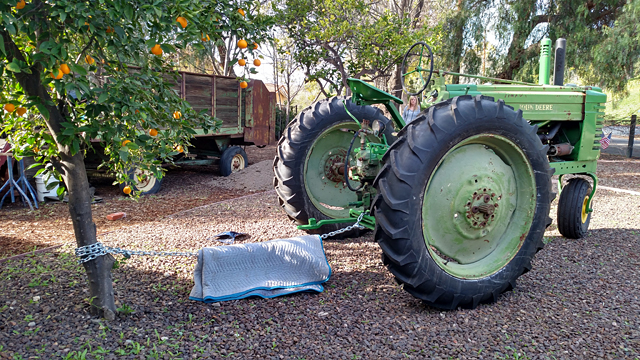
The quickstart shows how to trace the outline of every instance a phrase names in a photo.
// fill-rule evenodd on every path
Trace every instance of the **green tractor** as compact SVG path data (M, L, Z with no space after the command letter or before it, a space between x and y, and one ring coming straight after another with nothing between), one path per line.
M550 85L551 40L543 39L541 45L539 84L526 83L451 72L433 69L433 53L424 42L415 43L406 54L402 63L403 89L410 95L429 94L423 102L431 104L412 123L406 124L393 103L402 104L402 100L357 79L347 79L352 96L323 99L304 110L286 128L279 142L274 165L274 184L281 205L289 216L308 232L325 233L337 230L361 218L360 225L372 230L383 252L383 262L406 291L432 306L445 309L474 308L481 303L495 302L501 293L514 287L519 276L530 270L533 257L542 248L545 229L551 224L550 204L556 196L551 175L558 175L558 230L567 238L579 239L586 235L592 211L592 201L597 185L596 169L606 97L599 88L563 85L565 41L559 38L556 46L554 85ZM445 84L445 74L478 79L484 84ZM382 104L388 111L392 120L387 119L373 104ZM561 178L568 174L572 175L567 182Z

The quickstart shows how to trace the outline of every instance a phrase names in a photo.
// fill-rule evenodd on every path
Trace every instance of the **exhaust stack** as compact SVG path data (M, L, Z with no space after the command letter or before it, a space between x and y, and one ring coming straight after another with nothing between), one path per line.
M566 39L562 38L558 38L556 42L555 50L554 71L554 79L553 84L560 86L564 85L565 60L566 48Z

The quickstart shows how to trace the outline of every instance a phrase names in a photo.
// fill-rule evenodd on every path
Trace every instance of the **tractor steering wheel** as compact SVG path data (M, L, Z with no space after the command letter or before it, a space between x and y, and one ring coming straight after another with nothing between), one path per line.
M404 56L401 69L401 81L403 90L409 95L417 95L423 92L430 82L433 72L433 53L429 45L424 42L415 42ZM427 60L429 64L423 63L423 55L428 56ZM424 54L425 47L428 51L428 54ZM428 76L423 76L423 72L426 75L428 71Z

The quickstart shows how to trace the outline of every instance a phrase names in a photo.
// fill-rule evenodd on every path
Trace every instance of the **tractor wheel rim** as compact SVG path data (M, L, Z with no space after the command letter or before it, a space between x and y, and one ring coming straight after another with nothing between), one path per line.
M587 206L589 197L590 196L586 195L583 201L581 215L581 220L583 224L586 223L589 214L587 210Z
M305 189L313 205L322 213L332 218L349 218L349 204L358 200L355 192L349 190L344 180L344 175L339 173L340 164L344 167L348 146L353 136L353 132L357 131L360 127L354 121L337 124L327 129L319 135L311 146L306 157L304 167L304 181ZM355 164L355 158L352 151L350 159L350 165ZM374 141L374 137L369 141Z
M527 236L534 217L537 193L533 169L524 153L513 141L496 134L481 134L466 139L447 152L433 171L424 192L422 209L423 233L427 248L431 256L442 269L455 277L473 279L489 276L506 266L521 248Z
M235 154L237 155L234 155L231 161L231 172L237 172L245 168L245 161L244 157L240 154Z

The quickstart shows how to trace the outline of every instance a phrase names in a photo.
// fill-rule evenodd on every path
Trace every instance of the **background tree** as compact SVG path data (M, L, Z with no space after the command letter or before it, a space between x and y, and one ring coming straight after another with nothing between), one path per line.
M561 36L567 39L567 66L588 83L596 84L621 91L629 78L633 77L633 64L638 61L637 21L638 1L612 0L585 1L581 0L555 0L542 2L535 0L509 1L505 0L449 0L439 3L444 9L442 21L447 41L437 48L443 64L450 70L464 69L466 73L477 73L481 64L487 64L487 76L537 82L537 64L539 57L539 41L547 35L554 41ZM495 39L495 49L480 57L477 50L488 48L483 44L488 36Z
M161 162L185 150L195 126L210 130L215 128L216 122L204 113L197 113L172 90L176 78L175 65L165 56L185 47L202 48L203 39L220 40L218 30L225 15L237 12L237 4L203 0L183 0L176 2L105 0L90 2L77 0L29 1L0 0L0 15L2 19L0 49L1 98L4 105L2 129L17 156L34 156L63 179L69 196L69 208L78 247L96 243L96 229L91 212L89 186L83 161L84 153L91 148L91 139L101 139L108 159L104 167L117 174L118 182L128 182L127 169L136 168L158 177L162 176ZM92 313L111 319L116 315L110 270L113 262L112 256L101 256L84 264L88 276ZM250 44L265 34L267 29L257 28L244 18L231 18L230 23L237 22L235 36L246 39Z
M421 26L412 29L412 19L404 12L398 13L366 0L316 0L312 1L300 0L282 0L276 3L275 10L278 21L283 30L293 41L291 51L296 61L301 64L308 81L317 81L324 96L349 92L346 82L347 77L362 78L372 81L382 78L388 79L396 65L401 62L403 54L410 45L417 40L428 40L436 34L430 28Z

